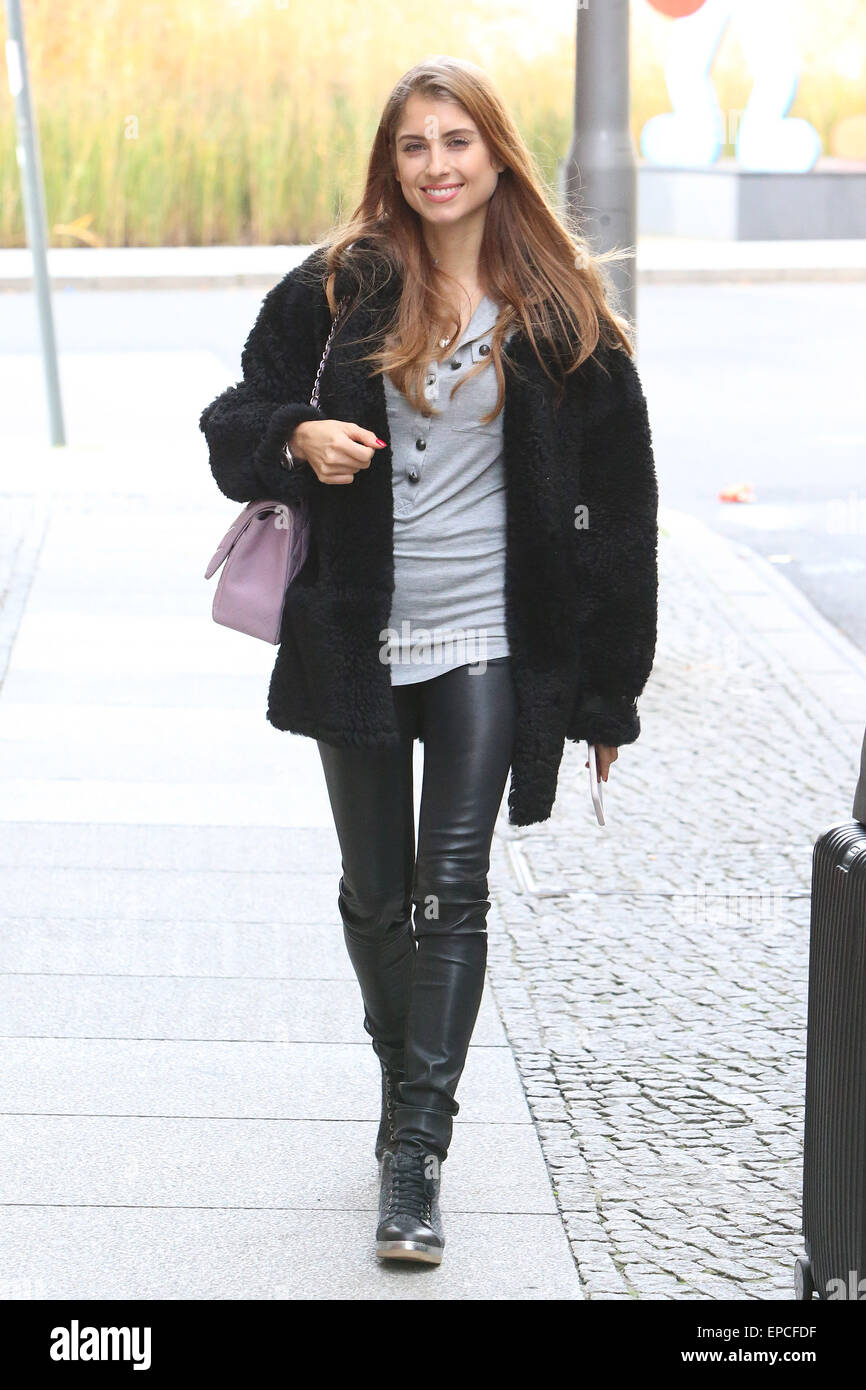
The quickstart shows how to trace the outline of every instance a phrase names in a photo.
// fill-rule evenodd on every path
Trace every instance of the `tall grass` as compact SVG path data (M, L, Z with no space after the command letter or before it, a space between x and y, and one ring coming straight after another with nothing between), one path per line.
M493 74L552 188L571 136L575 5L566 0L461 0L458 6L414 7L401 0L69 0L23 0L31 79L39 127L51 240L54 245L244 244L316 241L341 210L347 214L358 200L370 145L384 97L400 73L424 56L444 52L473 59ZM833 65L840 44L855 42L866 48L866 1L836 0L832 8L792 0L810 62L792 112L814 120L827 144L830 127L840 115L864 109L862 80L840 78ZM633 131L636 142L645 119L669 105L661 66L667 22L642 0L633 0ZM21 246L25 240L12 102L6 86L0 106L0 246ZM734 37L724 41L714 73L722 106L742 110L751 87Z

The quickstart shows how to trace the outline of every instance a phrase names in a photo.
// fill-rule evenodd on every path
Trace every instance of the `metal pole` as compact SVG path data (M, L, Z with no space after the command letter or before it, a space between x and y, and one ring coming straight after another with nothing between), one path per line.
M52 446L66 444L47 259L47 223L37 124L32 110L23 23L19 0L6 0L7 27L6 52L9 86L14 99L18 137L16 153L21 176L22 196L28 240L32 252L33 281L36 294Z
M574 124L572 142L562 172L562 193L567 210L576 218L597 251L619 248L634 248L630 257L609 267L613 282L621 294L623 311L636 324L637 165L630 125L630 0L578 0Z

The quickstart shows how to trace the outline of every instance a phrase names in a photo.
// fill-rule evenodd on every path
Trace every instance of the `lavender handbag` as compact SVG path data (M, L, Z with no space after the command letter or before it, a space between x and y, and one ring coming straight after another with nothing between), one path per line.
M287 590L304 565L309 549L310 521L308 507L303 499L291 504L265 499L247 504L224 536L208 565L204 577L209 580L222 564L223 568L214 594L212 616L217 623L273 644L279 644L283 609ZM328 357L334 333L345 311L347 300L341 300L339 304L316 376L310 403L317 408L321 375Z

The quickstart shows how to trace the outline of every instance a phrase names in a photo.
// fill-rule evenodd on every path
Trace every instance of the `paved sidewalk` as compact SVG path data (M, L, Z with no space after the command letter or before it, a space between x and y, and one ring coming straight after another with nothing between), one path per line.
M587 1298L792 1299L793 1260L802 1250L800 1228L811 846L824 828L850 819L866 714L866 659L766 561L684 515L663 509L660 557L662 602L657 660L641 703L642 738L621 750L605 792L609 826L597 827L589 798L584 745L568 744L553 818L543 827L512 828L500 818L491 871L502 928L493 939L489 970L544 1148Z
M47 254L54 289L203 288L242 285L266 290L309 253L310 244L266 246L148 247L52 247ZM637 283L766 282L785 280L861 280L866 278L866 241L843 239L744 241L695 238L640 236L637 243ZM0 290L32 290L32 259L28 247L0 249Z
M790 1298L799 1236L809 877L813 841L826 826L849 818L866 710L866 662L767 562L684 516L662 509L659 657L641 703L643 737L622 751L607 788L608 827L594 825L581 746L567 745L554 817L539 827L500 827L493 846L490 979L464 1079L442 1196L450 1246L441 1270L382 1270L372 1256L378 1076L336 917L339 857L314 743L275 732L263 717L273 649L213 625L204 565L236 509L214 489L188 402L211 399L226 373L210 354L85 354L69 361L80 419L104 431L173 380L178 399L157 418L139 411L135 433L55 451L24 442L0 461L4 505L0 559L0 822L0 970L5 1042L0 1074L3 1295L15 1298Z
M238 507L219 496L209 476L204 441L190 436L188 452L158 452L134 439L121 446L32 451L30 475L41 491L15 496L28 471L0 463L0 492L12 492L0 554L9 595L0 699L0 1008L4 1041L0 1063L0 1293L7 1298L581 1299L581 1286L515 1064L492 995L487 991L461 1086L461 1112L442 1182L447 1248L442 1268L379 1265L372 1251L379 1189L373 1147L378 1120L379 1068L362 1025L360 994L343 944L336 903L340 860L314 741L280 734L265 721L265 694L275 649L213 625L203 568Z

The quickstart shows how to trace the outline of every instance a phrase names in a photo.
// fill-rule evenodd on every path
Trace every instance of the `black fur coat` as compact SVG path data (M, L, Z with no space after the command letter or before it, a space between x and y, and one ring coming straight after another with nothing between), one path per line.
M641 731L636 701L653 667L657 620L657 485L646 402L634 363L623 350L599 349L607 376L593 356L567 379L565 399L559 404L524 332L520 328L505 346L504 458L506 477L506 624L518 711L508 802L508 823L522 826L550 818L566 738L618 746L635 741ZM340 745L383 745L397 740L389 666L379 659L394 583L391 447L375 451L371 464L346 485L324 485L306 462L289 471L280 464L280 450L300 421L331 418L355 422L390 441L383 379L358 360L376 341L359 346L353 340L384 329L400 290L400 278L379 260L372 291L348 313L337 332L321 379L318 411L308 404L331 320L322 284L323 249L319 247L266 294L241 356L243 380L223 391L200 415L213 475L220 490L233 501L309 499L312 543L305 567L287 591L277 656L269 687L267 717L272 726ZM347 259L337 277L336 296L354 295L359 282Z

